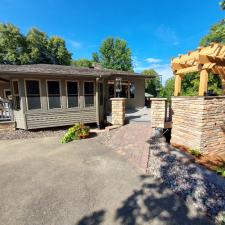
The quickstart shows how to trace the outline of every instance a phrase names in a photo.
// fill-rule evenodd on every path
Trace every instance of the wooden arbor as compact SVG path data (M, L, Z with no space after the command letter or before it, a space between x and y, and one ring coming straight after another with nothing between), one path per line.
M200 72L200 77L199 96L203 96L207 93L208 85L208 76L209 72L216 75L219 75L222 81L223 93L225 95L225 45L214 43L207 47L201 47L196 50L172 59L171 65L174 73L176 77L175 80L175 87L174 96L179 96L181 91L181 85L182 77L187 74L193 72Z

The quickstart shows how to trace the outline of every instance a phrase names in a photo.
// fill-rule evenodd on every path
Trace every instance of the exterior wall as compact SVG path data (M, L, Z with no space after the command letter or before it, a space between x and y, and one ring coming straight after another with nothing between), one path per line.
M173 97L172 100L173 120L173 124L171 144L184 146L188 148L195 148L200 149L203 153L216 154L225 153L225 97Z
M166 104L166 98L151 98L151 127L154 128L164 128L165 126L165 122Z
M24 76L23 78L19 79L19 87L21 106L21 110L14 111L14 116L16 123L17 128L24 129L32 129L52 127L71 125L78 122L91 123L97 123L96 106L84 108L83 85L84 81L95 81L95 79L88 78L84 79L61 78L57 77L53 79L54 78L42 77L32 77L33 80L38 79L40 82L40 92L41 104L42 108L35 110L28 110L27 107L25 91L25 80L30 78ZM57 80L60 82L61 98L61 109L48 109L47 84L47 80ZM77 80L79 83L79 107L75 108L67 108L66 80ZM94 94L95 104L96 102L96 98Z
M133 98L126 98L125 107L129 109L141 108L145 106L145 80L143 79L136 79L134 78L132 79L128 77L129 78L122 78L125 80L131 81L135 83L135 97ZM105 94L107 100L106 104L107 112L111 112L111 101L108 97L108 86L106 81L106 85ZM114 77L113 79L109 79L111 80L115 79Z

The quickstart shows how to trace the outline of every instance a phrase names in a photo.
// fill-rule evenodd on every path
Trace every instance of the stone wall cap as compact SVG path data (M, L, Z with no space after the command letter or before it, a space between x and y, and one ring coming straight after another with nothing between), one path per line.
M113 99L113 101L117 101L126 100L126 98L110 98L111 102Z
M150 98L150 100L155 101L164 101L168 99L166 98Z
M186 99L187 100L195 100L199 99L200 101L200 99L204 100L205 99L222 99L224 98L225 100L225 96L174 96L170 99L175 99L182 100Z

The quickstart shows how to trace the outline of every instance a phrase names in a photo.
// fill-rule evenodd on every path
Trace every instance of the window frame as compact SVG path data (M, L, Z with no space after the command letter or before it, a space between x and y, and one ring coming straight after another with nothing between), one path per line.
M25 95L26 109L27 111L42 110L42 104L41 98L42 94L41 85L41 80L39 79L26 78L25 80L24 78L24 85ZM40 102L40 106L41 106L39 109L28 109L28 105L27 92L26 81L38 81L39 85Z
M21 103L20 94L19 83L19 79L12 79L11 82L12 89L13 101L13 109L15 110L19 110L17 111L21 110ZM14 89L14 87L13 82L16 81L18 85L18 94L15 94ZM15 100L17 96L19 99L19 109L15 108Z
M53 110L62 109L62 95L61 84L61 80L53 79L46 79L46 93L47 97L46 95L47 99L47 109L49 110ZM49 105L49 94L48 85L48 81L55 81L59 83L59 93L60 97L59 95L60 99L60 108L50 108Z
M96 88L95 81L91 80L84 80L83 83L83 107L85 108L89 108L96 107L96 98L95 100L96 92ZM94 105L92 106L85 106L85 82L92 82L94 86L93 85L93 90L94 94L93 92L94 101Z
M80 83L79 85L79 80L65 80L65 86L66 92L67 104L66 105L67 109L73 109L80 108L80 96L79 92L80 88L79 89ZM68 99L69 101L68 96L68 92L67 83L70 82L77 83L78 93L77 95L78 99L78 106L74 107L69 107L68 104Z

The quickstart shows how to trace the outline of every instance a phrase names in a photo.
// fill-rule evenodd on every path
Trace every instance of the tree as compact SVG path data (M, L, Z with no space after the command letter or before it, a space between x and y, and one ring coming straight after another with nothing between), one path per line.
M175 78L176 77L172 77L168 79L167 80L164 87L163 88L161 94L162 97L171 98L169 97L173 96L174 92Z
M220 4L221 9L224 10L225 10L225 1L221 1Z
M95 53L92 53L92 61L96 63L100 63L100 61L99 56L97 52L93 52Z
M80 60L75 60L71 63L77 67L91 67L92 65L92 61L91 61L87 59L78 59Z
M70 65L71 63L71 53L69 53L65 45L65 41L63 39L56 36L52 36L48 41L48 47L47 45L48 51L48 55L49 63L53 64L64 65Z
M225 43L225 19L220 22L212 26L209 32L209 34L208 34L202 38L200 42L200 46L207 46L211 44L212 42L221 43Z
M162 87L160 80L160 78L158 77L154 78L153 78L145 81L145 92L146 92L154 96L155 97L157 96L159 92ZM144 75L151 76L157 75L157 72L153 69L147 69L149 70L145 70L141 73Z
M20 32L18 28L11 24L0 24L0 63L3 64L26 64L28 61L28 56L26 52L26 42L25 38Z
M31 64L46 63L50 63L50 59L48 53L48 38L46 34L47 33L42 32L35 28L32 28L28 33L26 37L28 54L29 54L29 59Z
M118 38L117 39L110 37L105 40L102 43L99 50L99 54L94 54L95 60L97 59L96 56L99 55L99 60L101 64L104 68L120 70L125 71L131 71L133 70L132 65L131 52L130 48L127 47L127 45L126 41Z

